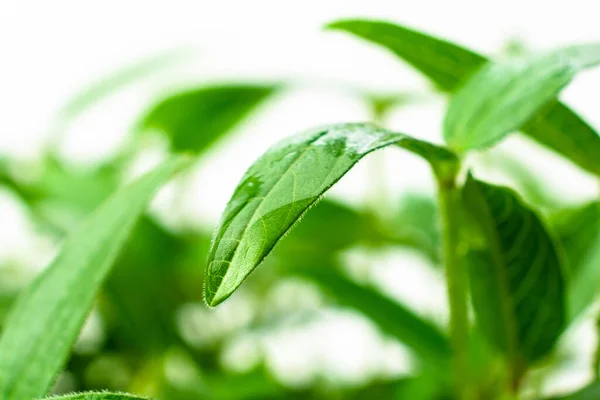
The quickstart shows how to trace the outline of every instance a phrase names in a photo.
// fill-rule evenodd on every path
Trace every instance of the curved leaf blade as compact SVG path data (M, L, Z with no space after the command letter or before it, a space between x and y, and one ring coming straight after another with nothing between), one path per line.
M178 158L165 163L116 193L82 223L80 227L68 237L55 260L33 282L19 297L8 318L6 329L0 339L0 398L8 400L32 398L45 395L59 372L88 314L100 285L108 273L120 249L154 193L176 172L188 163L187 158Z
M600 63L600 44L587 44L560 49L544 54L518 58L502 63L488 63L470 78L466 82L452 97L444 123L444 136L448 144L455 149L465 150L486 148L499 141L508 134L518 129L534 116L541 108L555 98L566 85L583 69L592 67Z
M315 129L282 141L272 147L249 168L227 206L217 229L209 255L206 277L205 300L209 306L214 306L225 300L269 253L276 244L313 204L365 155L380 148L395 144L425 157L440 177L456 169L456 155L442 148L368 124L355 123L336 125Z
M488 61L486 57L444 40L401 26L385 22L364 20L342 20L331 23L326 27L351 33L361 38L386 48L404 60L431 80L443 91L454 92L465 81ZM600 161L597 155L600 154L600 138L597 132L564 104L555 100L541 109L527 122L521 127L521 131L541 144L563 155L582 168L600 176Z
M466 207L482 237L472 240L472 249L467 258L471 283L472 299L477 319L483 333L508 359L514 372L523 370L529 364L543 357L552 347L564 328L566 318L565 303L565 280L562 260L553 240L540 219L509 189L488 184L469 177L463 191Z
M551 221L565 251L570 268L570 275L567 306L569 320L573 320L592 303L600 290L600 203L592 202L580 207L561 211L554 215Z
M144 130L160 130L167 134L173 151L199 153L209 146L237 125L260 104L277 90L277 86L241 84L240 85L218 86L205 87L176 94L166 98L160 102L145 114L140 123L140 128Z

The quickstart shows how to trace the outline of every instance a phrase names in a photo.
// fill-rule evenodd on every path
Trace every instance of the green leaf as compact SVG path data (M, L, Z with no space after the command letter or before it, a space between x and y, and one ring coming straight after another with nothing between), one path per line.
M199 153L223 136L240 122L263 101L279 88L275 86L262 86L246 84L240 85L205 87L176 94L165 99L148 111L139 124L142 130L159 130L167 134L174 151Z
M400 207L394 219L395 231L394 229L395 244L405 246L421 253L425 256L435 265L439 265L441 256L440 252L441 246L441 234L438 224L439 218L437 205L433 197L422 194L414 193L403 195L400 201Z
M405 306L382 295L376 289L357 284L336 271L335 265L331 265L324 261L327 264L313 267L306 267L294 268L293 272L314 282L326 293L330 294L339 304L356 310L372 320L383 332L397 339L408 347L430 366L440 371L444 371L448 368L451 355L450 346L447 338L435 325L419 316Z
M150 218L144 216L140 219L114 264L113 270L103 287L101 305L108 315L113 316L110 320L123 343L131 352L136 350L140 354L158 354L171 346L180 344L177 326L172 322L175 317L177 308L186 301L176 281L180 272L176 262L188 245L185 239L170 232ZM201 287L200 280L196 286Z
M56 258L19 297L8 318L6 329L0 339L0 398L7 400L17 400L45 395L59 372L93 303L96 294L119 251L125 242L136 221L142 213L155 191L188 162L186 158L179 158L168 162L119 191L110 198L85 221L65 242Z
M134 82L172 64L179 62L190 55L189 49L175 49L143 59L134 63L100 79L87 87L67 102L58 113L61 120L66 121L73 119L102 99L115 93L126 85Z
M573 393L569 394L562 395L546 399L547 400L595 400L600 398L600 382L595 382Z
M277 253L287 257L298 257L319 259L357 244L373 245L373 246L393 243L394 238L380 227L377 220L372 216L334 201L324 200L317 204L302 220L302 224L298 225L277 248Z
M122 393L95 392L85 392L83 393L71 394L58 396L46 397L43 399L52 400L150 400L149 398L140 396Z
M386 48L421 72L436 84L442 91L453 92L474 73L488 61L485 57L446 41L397 25L385 22L362 20L343 20L329 24L327 28L345 31ZM555 100L542 109L521 127L521 131L543 145L563 155L582 168L600 176L600 162L598 156L600 152L600 138L596 132L571 110L561 103Z
M565 251L570 267L570 275L567 306L569 320L573 320L592 303L600 289L600 203L596 202L591 203L575 208L560 211L553 216L551 221Z
M443 178L455 173L457 162L454 154L442 148L368 124L342 124L315 129L284 140L272 147L249 168L227 206L216 231L215 238L209 254L205 290L205 298L208 305L215 306L229 297L242 282L269 253L275 245L320 197L364 156L372 151L394 144L421 155L429 161L437 175Z
M554 242L540 219L509 189L484 183L469 176L463 192L466 207L476 230L471 232L471 250L467 258L471 283L472 300L479 325L485 335L507 358L515 373L523 372L528 365L546 355L553 346L565 326L565 281L562 260Z
M444 123L444 137L450 146L459 150L479 149L491 146L513 131L517 130L529 120L545 105L551 102L571 80L583 69L592 67L600 63L600 44L590 44L559 49L546 54L515 58L507 62L497 63L488 63L470 78L466 82L452 97Z

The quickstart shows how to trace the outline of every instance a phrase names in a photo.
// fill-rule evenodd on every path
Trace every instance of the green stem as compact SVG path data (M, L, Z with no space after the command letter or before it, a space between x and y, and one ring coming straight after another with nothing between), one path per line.
M443 237L444 260L446 275L447 293L449 301L450 315L450 334L454 352L453 369L458 398L462 400L474 400L474 394L472 393L469 369L469 327L468 304L468 284L466 272L461 263L458 251L459 233L459 214L460 205L459 192L456 187L453 179L449 181L438 179L439 203Z

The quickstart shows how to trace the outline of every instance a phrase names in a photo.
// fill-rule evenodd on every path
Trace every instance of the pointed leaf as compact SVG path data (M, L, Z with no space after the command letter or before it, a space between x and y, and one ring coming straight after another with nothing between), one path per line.
M19 297L9 316L6 327L0 340L0 398L7 400L32 398L46 394L60 370L88 314L100 285L108 273L114 260L127 238L135 223L158 188L189 161L182 157L168 162L119 191L110 198L85 221L65 242L56 258Z
M163 100L149 111L142 119L140 128L147 130L155 129L162 131L168 135L173 151L200 153L239 123L264 100L276 91L277 87L273 86L241 85L231 85L200 88L173 95Z
M553 346L565 324L565 283L562 260L554 242L540 219L509 189L484 183L469 177L464 188L464 197L468 211L481 235L481 240L474 238L471 242L471 250L468 260L473 304L481 330L495 346L505 354L514 371L523 370L530 363L544 356ZM470 234L476 236L476 231Z
M501 63L488 63L471 77L452 97L444 123L444 137L450 146L459 150L479 149L491 146L513 131L517 130L529 120L545 105L555 98L559 93L575 76L581 70L592 67L600 63L600 44L590 44L559 49L546 54L522 57Z
M592 202L580 207L562 211L553 216L552 221L561 243L565 251L570 268L570 275L567 305L569 320L573 320L592 303L600 290L600 203Z
M360 285L345 277L337 271L335 265L324 265L316 267L295 268L293 272L315 283L342 305L355 309L369 318L385 333L394 337L404 344L413 351L430 366L444 372L448 368L451 354L450 347L447 337L434 325L416 314L405 306L382 295L375 289Z
M329 24L328 28L346 31L388 49L428 77L443 91L453 92L474 73L488 61L485 57L446 41L397 25L379 21L357 20L343 20ZM521 126L521 131L543 145L563 155L587 171L600 176L600 160L597 155L600 154L600 138L594 130L565 105L554 100Z
M456 158L454 154L442 148L414 139L402 134L389 131L367 124L341 124L312 130L282 141L271 148L249 168L227 206L217 230L209 255L205 291L206 302L212 307L225 300L269 253L275 245L312 205L365 155L380 148L395 144L423 156L430 162L437 175L443 177L456 172Z

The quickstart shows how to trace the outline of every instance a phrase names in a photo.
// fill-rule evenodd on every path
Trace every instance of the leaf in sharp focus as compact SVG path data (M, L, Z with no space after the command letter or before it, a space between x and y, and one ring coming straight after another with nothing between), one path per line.
M433 81L442 91L453 92L474 73L488 61L486 57L454 44L398 25L379 21L357 20L343 20L329 24L327 28L345 31L388 49ZM598 156L600 152L600 136L590 126L566 106L556 100L538 111L536 115L521 127L521 131L543 145L563 155L582 168L600 176L600 162Z
M572 79L583 69L592 67L600 63L600 44L590 44L564 48L540 55L519 57L506 62L488 63L467 80L451 99L444 123L444 137L451 147L461 150L479 149L488 147L501 140L504 136L517 130L529 120L545 105L549 104Z
M42 398L45 400L151 400L148 398L130 394L122 393L96 392L84 392L82 393L72 394L56 396L46 397Z
M173 151L201 152L233 128L262 102L277 90L278 86L263 86L246 84L238 85L205 87L184 92L173 95L163 100L146 113L141 122L141 130L159 130L168 135Z
M269 253L275 245L302 216L334 184L364 156L374 150L394 144L421 155L430 162L437 175L455 173L457 162L454 154L442 148L368 124L356 123L335 125L314 129L284 140L272 147L249 168L236 189L222 216L209 253L205 290L205 300L209 306L215 306L229 297L242 282Z
M565 251L570 268L570 276L567 303L567 308L569 320L573 320L587 307L592 303L600 289L600 202L592 202L583 206L558 212L550 219Z
M308 279L315 283L342 305L356 310L370 319L385 333L394 337L407 346L431 367L439 371L446 371L451 355L450 346L447 338L435 325L419 316L401 304L382 295L375 289L357 284L336 271L335 265L326 264L321 266L293 268L292 272Z
M19 297L8 318L6 328L0 340L0 398L7 400L17 400L45 395L59 372L92 306L96 294L119 251L154 193L176 172L190 162L185 158L177 158L164 164L116 193L83 222L80 226L65 242L56 258Z
M506 356L514 371L522 370L549 352L565 326L565 281L562 260L551 237L540 219L509 189L484 183L469 176L463 192L466 207L484 241L472 242L472 250L467 257L471 284L472 301L480 328L489 340Z

